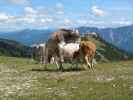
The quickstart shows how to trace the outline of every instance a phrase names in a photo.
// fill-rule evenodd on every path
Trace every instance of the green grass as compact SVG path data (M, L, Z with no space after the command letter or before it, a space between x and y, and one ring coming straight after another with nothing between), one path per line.
M60 72L55 69L57 69L55 65L48 65L48 70L44 70L44 65L39 64L35 64L35 62L29 59L20 58L6 57L2 57L1 55L0 60L0 99L3 100L5 99L10 100L133 100L133 61L124 61L116 62L104 63L100 63L95 66L95 71L90 70L78 70L76 71L70 70L69 71L70 67L67 63L65 66L66 71L64 72ZM81 65L80 67L82 69L83 69Z

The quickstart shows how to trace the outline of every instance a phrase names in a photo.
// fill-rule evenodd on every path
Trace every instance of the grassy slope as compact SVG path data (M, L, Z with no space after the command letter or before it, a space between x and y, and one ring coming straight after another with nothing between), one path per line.
M35 64L34 62L28 59L17 58L9 57L0 57L0 80L1 78L0 85L0 99L2 100L7 98L11 100L133 100L133 61L124 61L108 63L104 63L98 64L95 66L95 70L94 72L90 70L71 71L71 70L64 72L60 72L56 71L56 67L53 65L49 65L49 71L43 71L44 65ZM65 70L66 69L71 69L66 65ZM36 70L38 69L43 69L41 70Z
M3 39L0 38L0 55L8 56L21 57L29 57L31 54L31 48L21 44L21 43L11 40Z

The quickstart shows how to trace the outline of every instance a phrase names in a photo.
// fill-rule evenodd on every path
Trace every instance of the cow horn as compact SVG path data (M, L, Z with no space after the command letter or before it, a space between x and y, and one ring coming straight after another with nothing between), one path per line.
M74 30L77 32L75 33L79 33L79 30L78 29Z
M75 32L78 36L79 34L79 30L77 29L76 28Z

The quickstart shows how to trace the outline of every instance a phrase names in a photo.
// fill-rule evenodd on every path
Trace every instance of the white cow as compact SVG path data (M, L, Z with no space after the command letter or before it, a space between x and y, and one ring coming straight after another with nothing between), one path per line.
M59 48L61 52L61 59L63 63L65 59L66 60L72 61L71 62L73 65L74 63L74 59L78 60L74 57L74 54L79 51L79 45L81 44L77 43L68 43L62 42L58 44L59 46ZM59 68L59 66L57 62L57 60L55 60L55 62L58 68ZM55 58L57 58L56 56Z
M68 43L66 44L65 42L61 42L60 44L59 42L59 46L63 54L63 57L66 58L72 58L74 53L75 52L79 50L79 44L77 43Z

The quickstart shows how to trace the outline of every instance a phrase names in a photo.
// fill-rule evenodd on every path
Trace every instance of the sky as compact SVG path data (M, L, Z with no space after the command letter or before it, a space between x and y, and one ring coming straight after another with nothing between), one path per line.
M38 29L59 28L64 28L73 27L71 28L82 26L97 27L101 28L110 27L118 27L122 26L131 25L133 22L133 0L0 0L0 31L13 31L27 29Z

